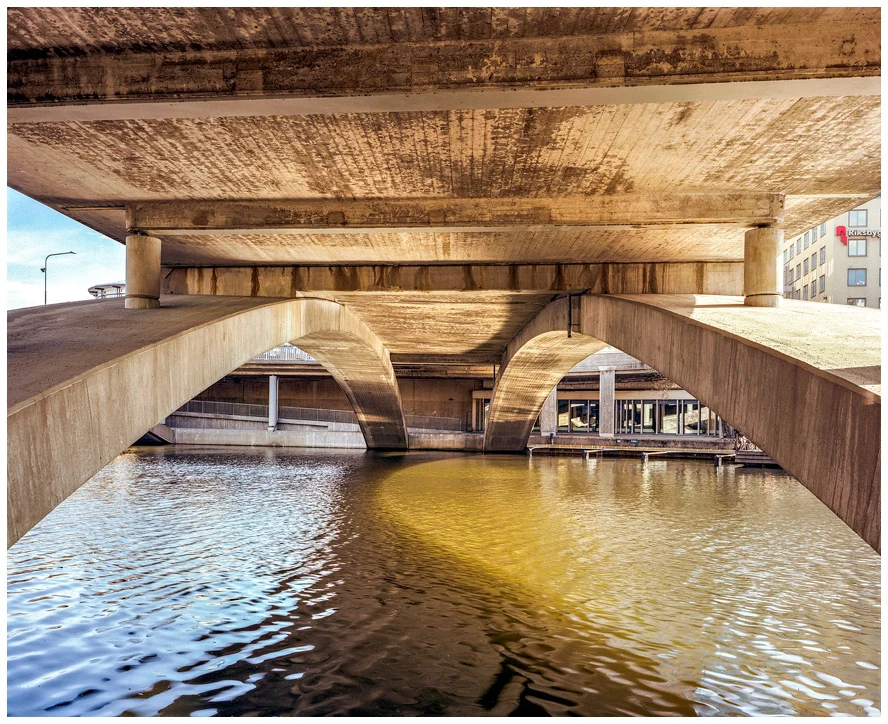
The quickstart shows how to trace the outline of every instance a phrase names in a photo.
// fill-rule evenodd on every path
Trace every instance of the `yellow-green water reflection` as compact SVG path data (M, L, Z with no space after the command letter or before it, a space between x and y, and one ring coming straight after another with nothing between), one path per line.
M879 708L879 558L799 484L783 474L713 468L702 462L533 458L430 453L388 456L352 452L167 448L132 450L111 464L10 550L8 569L8 709L14 715L192 715L823 714L876 715Z
M695 702L697 712L809 714L842 711L875 714L879 679L878 558L804 489L786 476L763 472L725 470L719 473L700 463L625 460L525 459L499 457L466 457L417 465L387 478L379 489L379 506L401 529L457 564L476 571L476 580L507 597L516 590L580 641L590 638L608 643L616 651L638 655L623 678L647 674L653 687ZM865 614L849 622L848 609ZM620 669L619 656L614 654L613 669Z

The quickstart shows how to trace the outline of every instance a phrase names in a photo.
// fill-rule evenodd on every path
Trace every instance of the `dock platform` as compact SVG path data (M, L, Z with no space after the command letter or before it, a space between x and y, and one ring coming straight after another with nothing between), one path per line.
M606 455L629 456L640 456L645 463L652 457L664 457L669 456L682 458L687 457L695 458L701 456L712 457L715 467L720 467L725 461L734 461L736 453L732 450L720 449L690 448L675 448L628 446L580 445L536 444L527 446L528 453L531 458L534 453L559 454L581 454L583 459L588 459L592 457L599 459Z

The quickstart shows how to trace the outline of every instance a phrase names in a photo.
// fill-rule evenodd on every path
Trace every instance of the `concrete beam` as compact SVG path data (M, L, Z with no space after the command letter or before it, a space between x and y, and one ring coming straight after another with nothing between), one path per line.
M606 228L669 227L678 224L730 224L748 228L782 223L784 216L784 196L776 193L718 193L714 194L646 194L568 197L564 198L488 198L379 200L371 201L295 200L136 202L127 208L127 232L163 236L219 234L342 234L391 233L414 231L437 232L500 232L522 230Z
M383 112L435 111L478 108L555 107L602 104L700 101L712 93L738 97L878 94L880 67L880 27L878 17L856 22L764 25L533 38L213 51L108 54L13 60L7 63L8 123L55 121ZM862 78L872 82L823 83L819 80ZM802 83L818 78L808 86L780 86L773 83ZM724 88L700 88L700 83Z
M112 101L89 103L82 101L60 101L53 104L7 105L7 124L16 124L175 119L208 119L232 117L297 116L346 114L438 112L535 108L564 108L623 105L709 102L769 99L776 100L833 97L838 98L880 95L880 78L876 76L847 77L801 80L773 80L628 86L549 89L511 87L402 93L387 93L326 97L253 98L249 96L208 100Z
M415 265L228 267L176 267L163 269L162 288L165 293L289 298L303 293L368 292L419 292L498 291L520 293L558 293L587 291L608 294L665 293L703 294L743 294L743 262L688 262L680 263L518 264L492 265Z

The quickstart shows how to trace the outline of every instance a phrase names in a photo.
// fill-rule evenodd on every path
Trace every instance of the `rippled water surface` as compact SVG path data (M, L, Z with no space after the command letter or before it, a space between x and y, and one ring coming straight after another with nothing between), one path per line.
M717 473L704 462L613 460L444 454L377 455L360 452L144 448L121 455L10 550L8 574L8 710L11 715L558 714L722 714L878 715L880 707L879 558L805 489L786 475L728 467Z

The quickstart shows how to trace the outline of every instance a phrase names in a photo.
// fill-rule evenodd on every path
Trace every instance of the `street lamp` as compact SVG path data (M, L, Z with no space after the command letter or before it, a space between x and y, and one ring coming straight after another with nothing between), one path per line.
M77 254L73 251L66 251L68 252L55 253L47 255L45 259L44 266L41 270L44 274L44 305L48 304L47 303L47 283L48 275L47 271L48 259L53 256L72 254Z

